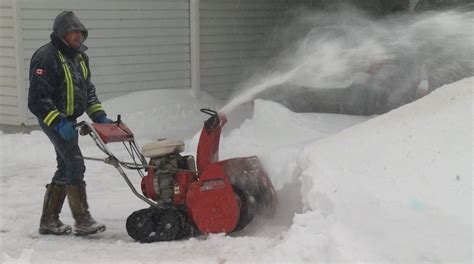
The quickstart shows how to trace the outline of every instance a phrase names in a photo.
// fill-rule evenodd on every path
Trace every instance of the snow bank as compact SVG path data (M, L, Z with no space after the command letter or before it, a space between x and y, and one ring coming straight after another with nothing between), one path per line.
M296 261L320 260L324 262L346 261L415 263L424 262L469 262L472 258L472 126L472 102L473 77L444 87L421 100L306 146L299 156L297 164L301 171L302 193L306 213L296 216L290 229L281 243L267 253L265 260Z
M54 150L42 132L10 135L0 133L1 156L0 173L0 263L13 263L19 259L25 263L88 262L142 263L157 262L233 263L248 262L270 263L281 262L392 262L399 263L440 262L444 263L461 262L469 263L472 259L472 136L472 92L474 77L441 88L423 99L373 119L329 114L296 114L275 103L256 100L253 116L242 123L237 130L228 125L221 141L221 158L257 154L269 173L278 195L279 205L275 219L256 223L235 236L214 235L167 243L142 244L134 242L125 232L125 221L130 212L147 206L132 194L117 172L109 166L98 162L87 162L88 197L94 217L107 225L107 231L89 238L39 236L37 231L45 185L55 169ZM110 115L122 113L123 119L134 130L139 142L167 136L190 138L199 130L205 117L197 110L201 107L220 106L219 102L211 98L195 100L185 91L156 91L137 93L105 102L105 106ZM96 156L100 154L90 140L80 138L83 155ZM69 225L74 220L66 207L60 217ZM138 185L140 179L130 171L131 180ZM194 152L193 140L189 140L188 152Z

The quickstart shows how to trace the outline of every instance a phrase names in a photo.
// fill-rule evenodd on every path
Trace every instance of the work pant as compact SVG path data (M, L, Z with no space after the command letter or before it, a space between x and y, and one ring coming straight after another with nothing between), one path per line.
M78 185L83 183L85 168L83 159L77 157L82 157L82 154L78 144L78 136L68 141L62 138L60 134L53 128L48 126L39 119L39 124L43 131L48 137L54 146L56 154L57 165L57 169L53 177L52 182L68 185Z

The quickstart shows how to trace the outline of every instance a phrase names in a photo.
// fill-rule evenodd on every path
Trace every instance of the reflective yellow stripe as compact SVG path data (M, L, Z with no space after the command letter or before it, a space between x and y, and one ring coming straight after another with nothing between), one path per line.
M80 54L80 64L82 68L84 79L87 79L88 74L88 70L84 60L82 54Z
M46 125L50 126L51 124L58 115L60 114L58 110L54 110L50 112L49 112L47 116L43 120Z
M89 116L98 111L103 110L102 105L100 103L96 103L98 104L95 104L87 108L86 112Z
M65 59L63 55L59 51L59 57L60 57L65 75L67 87L67 94L66 111L66 115L68 116L72 116L74 112L74 86L72 78L72 75Z

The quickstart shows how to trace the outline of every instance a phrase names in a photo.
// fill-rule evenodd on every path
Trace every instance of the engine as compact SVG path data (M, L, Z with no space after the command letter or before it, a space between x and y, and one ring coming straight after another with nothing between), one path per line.
M184 143L179 140L163 140L151 143L143 146L143 155L150 158L149 165L151 165L146 176L142 178L141 186L143 194L147 197L155 201L160 205L169 204L180 204L184 202L184 197L188 183L193 175L190 171L195 171L195 164L193 156L181 156L180 154L184 149Z

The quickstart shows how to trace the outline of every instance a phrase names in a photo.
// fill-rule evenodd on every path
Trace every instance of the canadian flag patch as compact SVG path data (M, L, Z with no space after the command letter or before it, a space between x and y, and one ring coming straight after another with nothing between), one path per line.
M40 68L39 68L38 69L37 68L35 72L37 75L41 75L40 76L44 74L44 70Z

